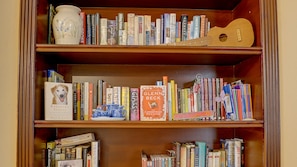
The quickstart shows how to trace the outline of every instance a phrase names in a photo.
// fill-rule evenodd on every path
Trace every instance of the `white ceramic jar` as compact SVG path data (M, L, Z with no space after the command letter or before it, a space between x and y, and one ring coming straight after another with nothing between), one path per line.
M56 10L57 14L54 16L52 25L56 45L57 44L79 44L81 36L82 30L82 20L80 16L80 12L81 12L80 8L77 7L72 5L61 5L57 7L56 6Z

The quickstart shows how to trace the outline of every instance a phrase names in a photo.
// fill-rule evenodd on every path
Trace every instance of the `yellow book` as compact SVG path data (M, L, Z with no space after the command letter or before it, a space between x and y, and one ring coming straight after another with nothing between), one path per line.
M172 106L172 117L174 117L174 115L176 112L176 99L175 101L176 97L175 91L175 87L174 84L175 86L175 81L174 80L170 80L171 87L171 91L172 103L171 102Z
M126 111L126 120L130 120L130 104L129 106L130 102L130 93L129 89L130 91L129 87L122 87L122 99L121 97L122 102L122 106L124 106L124 108Z

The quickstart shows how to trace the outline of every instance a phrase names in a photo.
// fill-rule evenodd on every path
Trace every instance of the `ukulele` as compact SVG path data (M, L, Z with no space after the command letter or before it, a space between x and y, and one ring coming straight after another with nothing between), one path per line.
M252 25L249 20L242 18L238 18L229 23L226 27L218 27L216 26L211 28L208 32L206 37L203 37L184 41L173 43L169 43L165 45L184 46L223 46L244 47L249 47L253 45L254 41L254 34Z

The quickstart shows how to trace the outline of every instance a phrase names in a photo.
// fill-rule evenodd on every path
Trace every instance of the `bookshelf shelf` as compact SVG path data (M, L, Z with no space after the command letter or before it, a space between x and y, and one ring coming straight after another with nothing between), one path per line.
M35 123L35 128L129 128L127 129L134 128L132 129L139 128L263 128L263 121L226 121L162 121L158 122L144 121L51 121L37 120L33 122Z
M97 64L105 63L106 64L112 63L113 64L179 64L208 65L212 64L223 65L234 65L250 58L260 56L262 52L262 47L196 47L182 46L178 47L174 46L107 46L85 45L59 45L37 44L36 51L48 59L53 59L60 63L64 63Z

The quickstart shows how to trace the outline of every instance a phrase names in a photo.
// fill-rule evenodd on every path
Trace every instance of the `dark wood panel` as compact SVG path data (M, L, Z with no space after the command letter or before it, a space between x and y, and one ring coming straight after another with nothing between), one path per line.
M145 1L129 0L124 1L118 0L86 0L82 1L78 0L65 0L62 2L58 0L50 0L55 4L72 4L80 6L89 7L99 6L104 7L147 7L154 8L152 7L163 8L183 8L204 9L214 9L231 10L241 1L239 0L207 0L209 1L201 0L186 0L182 1L176 0L164 0L160 1L156 0Z

